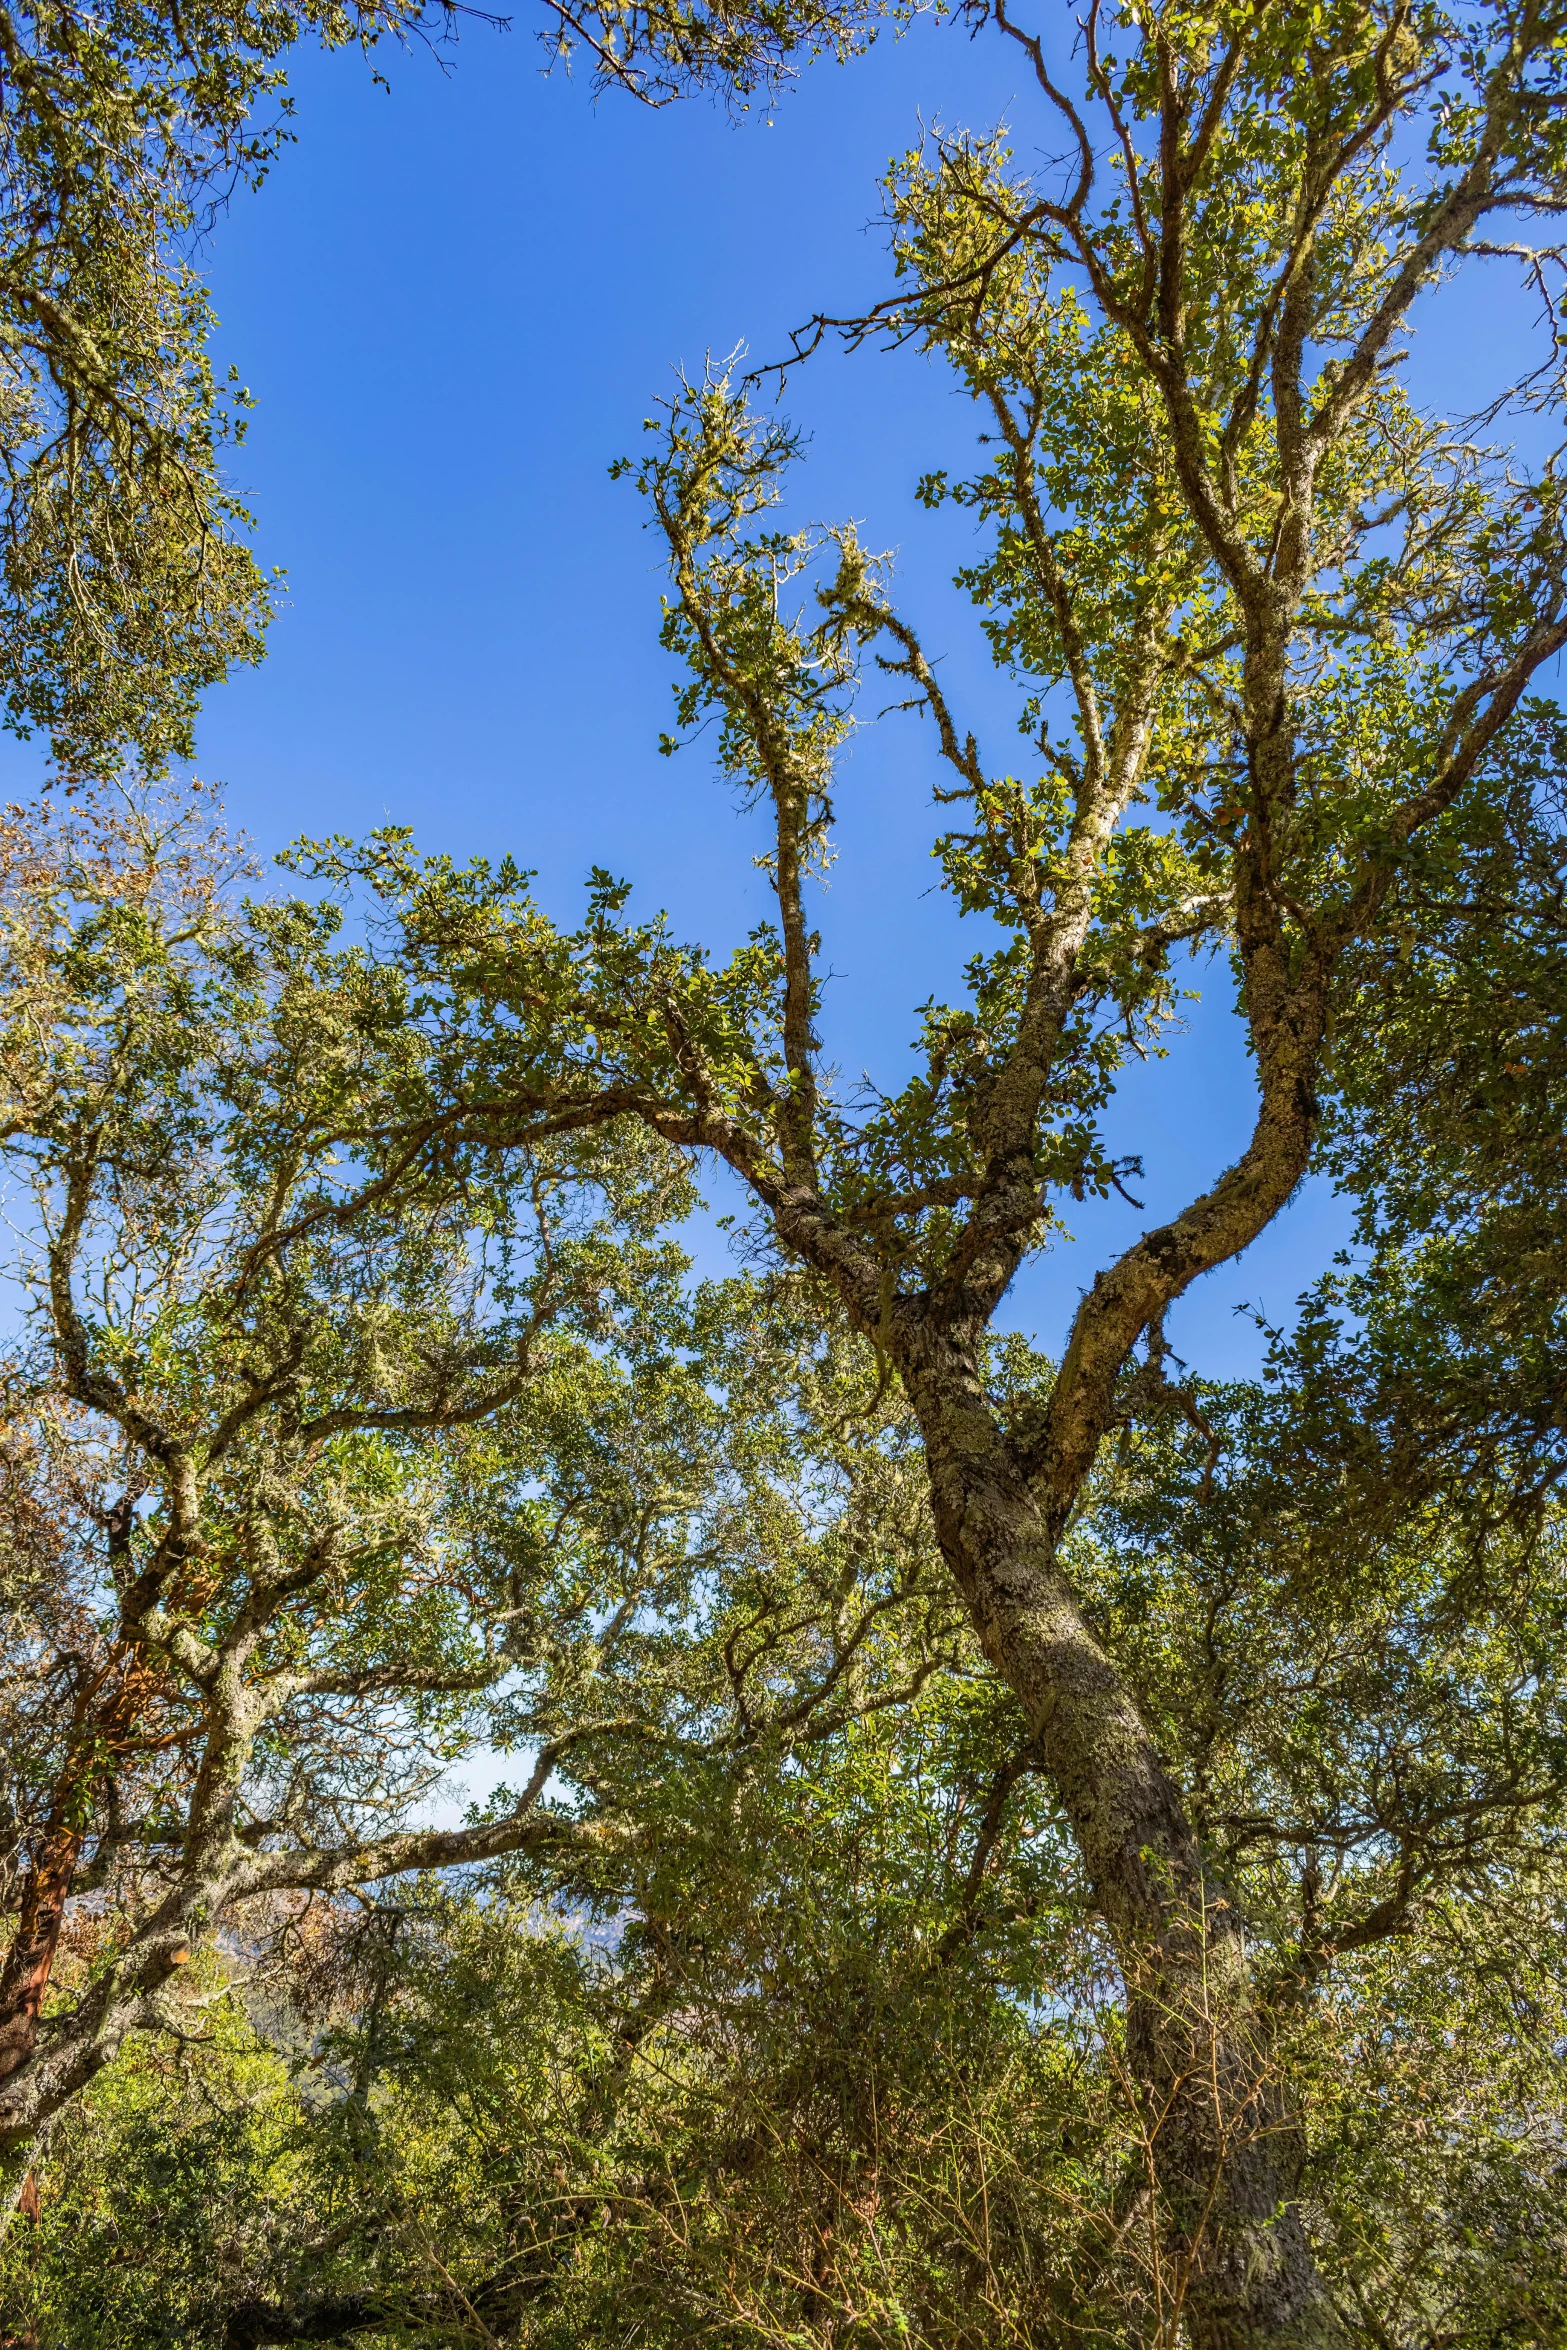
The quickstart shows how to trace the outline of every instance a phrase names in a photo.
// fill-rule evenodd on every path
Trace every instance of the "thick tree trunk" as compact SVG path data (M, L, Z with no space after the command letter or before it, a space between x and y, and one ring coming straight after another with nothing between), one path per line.
M1243 1922L1207 1869L1182 1799L1123 1678L1090 1630L1056 1562L1061 1526L1016 1466L971 1366L949 1361L909 1386L925 1432L937 1534L990 1660L1018 1696L1074 1832L1099 1907L1114 1940L1127 1985L1128 2054L1137 2087L1160 2218L1160 2302L1168 2325L1178 2312L1191 2350L1321 2350L1341 2337L1294 2200L1299 2152L1247 1963Z

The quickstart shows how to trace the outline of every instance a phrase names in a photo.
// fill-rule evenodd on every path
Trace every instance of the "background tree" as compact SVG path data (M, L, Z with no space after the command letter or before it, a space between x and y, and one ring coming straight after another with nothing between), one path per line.
M530 1596L521 1564L493 1560L461 1495L482 1425L584 1371L629 1292L650 1317L676 1263L644 1236L683 1196L665 1153L604 1157L598 1211L580 1185L588 1163L545 1164L496 1189L472 1161L360 1168L391 1078L406 1101L412 1037L396 982L361 951L333 943L339 916L330 904L239 905L202 814L103 804L83 815L13 814L4 837L4 1152L32 1199L21 1273L34 1350L13 1376L12 1477L27 1538L11 1569L10 1797L15 1928L0 1974L0 2142L19 2163L48 2119L111 2057L128 2028L161 2020L164 1989L241 1899L292 1889L350 1886L413 1867L597 1833L544 1802L549 1750L503 1823L442 1833L408 1824L411 1806L513 1668ZM73 2000L42 2013L69 1900L95 1886L112 1890L116 1936ZM520 1424L508 1423L513 1490L529 1458Z

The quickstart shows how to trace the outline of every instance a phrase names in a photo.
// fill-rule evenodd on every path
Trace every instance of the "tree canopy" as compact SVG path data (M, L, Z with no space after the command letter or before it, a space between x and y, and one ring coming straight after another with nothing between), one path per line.
M1095 9L1067 42L998 5L974 20L1016 46L1054 163L1025 170L1023 133L933 134L884 183L892 291L860 318L817 318L766 382L711 368L655 414L629 476L667 560L674 752L701 736L759 838L777 913L725 961L630 910L630 885L600 871L575 930L549 920L519 867L424 857L402 833L300 844L279 892L250 898L200 814L133 795L12 817L5 870L5 1149L28 1200L3 1465L17 1670L7 1709L16 1929L0 1987L0 2121L34 2226L10 2237L16 2320L65 2341L377 2341L1448 2346L1563 2342L1563 1721L1560 716L1546 691L1567 638L1554 224L1567 205L1566 17L1544 5ZM920 485L979 525L963 587L1016 712L1012 749L983 741L855 529L789 524L800 446L770 394L828 335L919 344L950 370L979 439ZM914 1075L845 1086L813 911L863 671L929 729L936 870L975 938L961 996L913 988ZM1255 1079L1255 1127L1232 1167L1097 1270L1056 1355L1003 1332L1008 1288L1086 1197L1138 1181L1104 1121L1127 1061L1160 1053L1202 959L1226 958ZM1173 1357L1165 1321L1195 1280L1247 1248L1320 1168L1358 1203L1359 1247L1314 1277L1255 1380L1219 1383ZM1513 269L1546 314L1540 361L1472 417L1444 417L1411 375L1413 313L1475 266ZM658 96L701 80L732 92L875 19L594 17L600 71ZM750 1271L694 1286L677 1235L715 1161L743 1187ZM453 1828L418 1817L436 1766L479 1744L518 1752L517 1783ZM205 136L234 141L295 24L238 45L255 76Z

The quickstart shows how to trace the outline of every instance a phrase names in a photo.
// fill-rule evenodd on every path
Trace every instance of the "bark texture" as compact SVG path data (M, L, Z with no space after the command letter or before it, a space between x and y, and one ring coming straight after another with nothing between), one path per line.
M1180 2313L1196 2350L1249 2350L1262 2342L1316 2350L1339 2334L1295 2203L1299 2152L1248 1969L1242 1917L1206 1865L1179 1789L1141 1718L1133 1693L1093 1633L1056 1561L1059 1536L990 1417L976 1369L943 1347L944 1365L913 1381L925 1437L938 1537L990 1662L1016 1694L1073 1829L1097 1903L1121 1956L1128 1992L1128 2062L1141 2094L1149 2170L1164 2207L1162 2302Z

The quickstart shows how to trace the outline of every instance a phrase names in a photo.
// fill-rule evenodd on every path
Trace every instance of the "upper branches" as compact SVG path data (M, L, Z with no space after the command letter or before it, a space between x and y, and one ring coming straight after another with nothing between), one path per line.
M778 606L780 548L744 537L740 505L707 499L724 468L760 504L793 446L743 419L721 383L679 403L669 449L642 476L670 539L677 593L667 637L691 667L683 714L721 705L725 768L769 781L783 938L777 1023L788 1094L749 1106L778 1153L779 1183L730 1149L784 1242L842 1282L863 1327L909 1370L934 1328L979 1327L1050 1220L1050 1192L1118 1182L1094 1131L1122 1052L1147 1048L1170 1004L1164 963L1173 942L1229 928L1259 1077L1258 1124L1237 1164L1102 1275L1084 1301L1039 1441L1023 1460L1062 1516L1094 1458L1126 1352L1193 1279L1247 1245L1287 1200L1309 1164L1334 975L1351 942L1376 932L1411 844L1468 794L1485 794L1520 699L1567 638L1561 490L1554 459L1530 471L1422 412L1401 380L1400 327L1492 213L1553 214L1564 200L1556 19L1532 7L1437 22L1396 5L1380 16L1247 10L1221 26L1174 17L1087 26L1080 100L1040 41L1003 15L1070 140L1064 184L1019 177L998 142L939 138L889 182L889 219L903 289L846 330L918 336L949 359L978 406L988 446L981 473L927 477L926 499L957 498L991 526L990 548L963 576L1020 702L1040 771L1032 782L997 773L952 708L934 661L851 540L839 539L816 630ZM781 752L809 748L813 794L842 725L807 736L811 693L847 686L829 659L853 642L933 721L943 799L966 813L938 845L949 889L1005 942L975 956L964 1006L927 1010L919 1079L853 1117L828 1099L816 1051L813 943L800 896L806 801ZM1430 135L1424 177L1394 160L1417 123ZM852 1227L859 1249L826 1246L826 1208ZM725 633L744 613L751 656L744 678ZM700 481L701 531L680 500ZM791 538L789 573L815 550Z
M829 56L841 62L866 50L886 24L899 29L921 10L917 0L792 0L784 7L756 5L754 0L701 0L699 5L671 5L669 0L543 0L558 29L550 44L568 61L582 48L592 60L593 81L601 88L620 88L645 103L660 106L687 94L710 93L722 96L734 111L743 111L757 98L767 101L803 66Z

